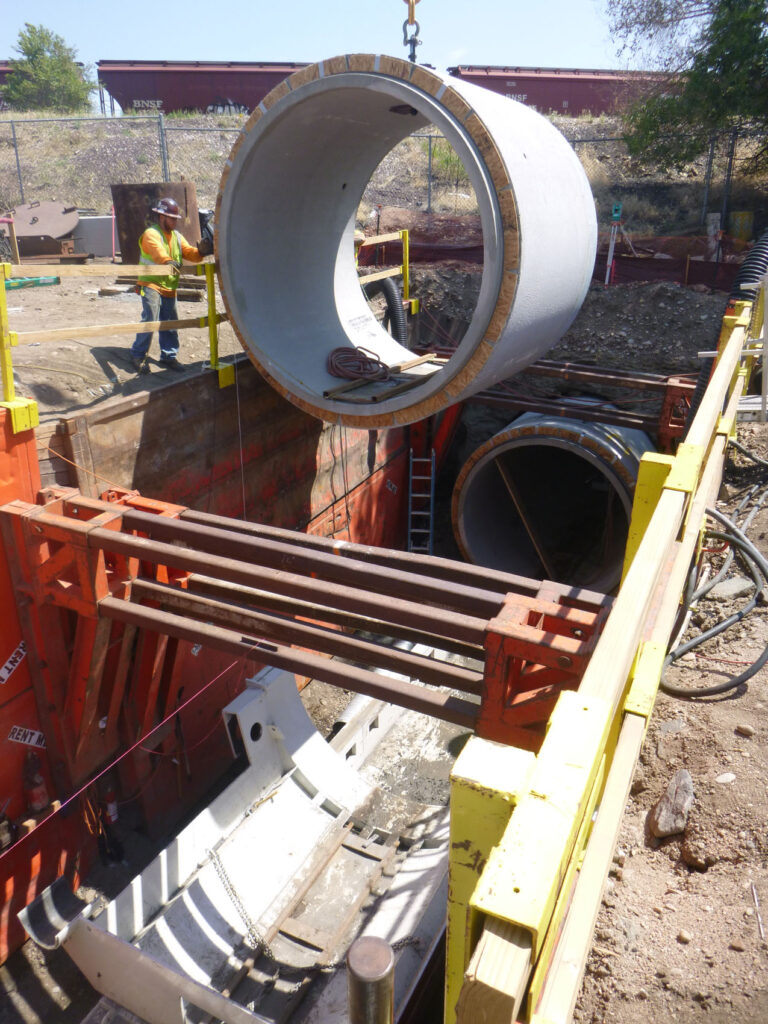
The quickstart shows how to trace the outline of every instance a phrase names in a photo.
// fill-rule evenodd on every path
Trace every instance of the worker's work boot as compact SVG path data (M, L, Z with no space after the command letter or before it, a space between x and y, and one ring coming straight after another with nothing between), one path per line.
M132 363L136 373L139 375L145 375L150 373L150 369L147 357L146 356L141 358L132 358Z
M168 368L178 372L183 372L186 368L176 357L168 359L160 359L160 365L164 368Z

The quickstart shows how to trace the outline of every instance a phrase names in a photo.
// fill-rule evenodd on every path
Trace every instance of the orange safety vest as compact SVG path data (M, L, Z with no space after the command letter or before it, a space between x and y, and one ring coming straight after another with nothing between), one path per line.
M142 235L139 241L140 254L139 263L144 264L154 265L155 261L147 255L142 244L145 234L150 231L155 231L159 236L162 247L167 251L166 259L182 262L181 244L179 238L179 234L176 230L172 231L170 246L164 234L158 225L151 225ZM175 292L178 285L178 275L172 274L166 276L139 278L137 282L139 286L151 285Z

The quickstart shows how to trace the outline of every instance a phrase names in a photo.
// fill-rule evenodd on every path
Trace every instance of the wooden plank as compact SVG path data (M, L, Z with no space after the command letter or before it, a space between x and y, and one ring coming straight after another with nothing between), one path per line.
M359 283L362 285L383 279L398 276L402 274L402 268L399 266L394 268L373 273L359 277Z
M735 368L739 361L746 338L746 325L739 325L734 327L729 340L718 361L701 403L685 439L687 444L698 445L708 448L722 411L722 403Z
M570 1021L578 993L602 896L604 884L610 867L635 767L645 733L645 720L635 715L628 715L624 721L597 816L557 947L552 958L548 976L532 1018L532 1022Z
M80 415L64 422L64 455L69 458L74 476L76 485L83 495L97 497L103 488L98 485L88 433L88 417Z
M63 431L57 422L47 422L39 425L35 431L35 436L41 479L41 484L43 488L54 486L69 487L77 486L74 469L67 460L71 459L70 449Z
M376 402L383 401L407 391L419 384L427 381L432 374L425 374L423 375L418 375L400 383L394 387L387 390L386 393L382 392L372 396L371 401Z
M689 497L683 490L665 490L660 500L626 577L579 688L580 694L600 696L609 700L616 708L622 695L635 653L641 638L655 588L668 554L679 532ZM708 450L721 414L723 400L740 357L746 334L745 326L734 328L686 439L686 444Z
M114 276L118 271L123 275L147 277L161 276L168 276L168 264L127 265L119 264L92 264L85 266L80 265L35 264L36 274L64 277L101 277ZM21 264L11 264L10 277L29 277L29 267ZM183 272L196 275L202 272L197 269L203 264L183 264Z
M187 328L205 328L208 324L208 316L179 320L123 323L110 325L78 326L33 332L24 332L17 335L17 340L19 344L65 340L73 338L96 337L117 334L144 332L153 332L161 330L175 330ZM229 318L226 313L217 313L215 322L220 323Z
M531 935L522 928L489 916L485 921L483 932L465 974L465 979L457 1005L457 1024L476 1024L480 1021L491 1021L495 1024L513 1024L523 999L531 964Z
M399 373L427 362L434 362L443 364L448 361L442 357L438 357L433 353L429 353L420 357L397 364L389 368L392 373ZM348 380L336 387L327 390L323 392L323 397L334 397L338 395L357 388L366 384L377 383L364 378L360 378L352 380Z
M392 241L401 241L401 233L399 231L389 233L367 237L361 243L361 247L371 246Z
M646 720L639 715L626 714L596 821L559 941L532 1020L540 1023L570 1019L579 992L604 883L615 847L633 773L645 733ZM668 577L661 580L653 611L645 625L645 634L651 642L666 650L676 617L680 595L706 510L715 501L721 477L726 443L725 433L716 434L696 492L693 497L681 541L676 547L673 564ZM718 380L713 378L703 403L704 409L695 435L700 443L707 443L719 420L724 390L728 386L735 363L726 364ZM738 378L723 417L727 423L735 417L744 384L743 378Z
M279 928L279 933L303 945L321 952L327 949L330 937L328 933L294 917L285 918Z
M176 292L176 298L180 301L202 301L205 297L205 291L202 289L180 286ZM100 297L106 297L129 294L135 292L134 286L123 284L118 284L100 287L98 293Z

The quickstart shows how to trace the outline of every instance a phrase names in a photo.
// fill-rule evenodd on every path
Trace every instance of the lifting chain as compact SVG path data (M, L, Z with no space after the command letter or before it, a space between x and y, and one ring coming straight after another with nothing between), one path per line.
M418 22L415 17L415 6L421 0L403 0L408 6L408 17L403 24L403 45L410 47L409 61L416 63L416 47L422 43L419 38L420 27ZM413 32L409 38L408 31L409 27L413 27Z

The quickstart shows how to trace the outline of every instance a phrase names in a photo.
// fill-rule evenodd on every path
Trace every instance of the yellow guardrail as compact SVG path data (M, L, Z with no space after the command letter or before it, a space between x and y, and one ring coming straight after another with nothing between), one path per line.
M399 231L368 237L359 242L359 248L369 247L393 241L402 241L402 264L382 271L378 271L359 277L360 285L389 277L402 276L403 286L403 299L411 304L411 313L418 313L418 300L410 299L410 256L409 233L408 229L401 229Z
M715 369L685 442L674 457L651 454L643 458L634 500L623 582L578 691L561 694L538 756L472 737L457 760L452 774L445 1024L472 1024L479 1020L525 1020L537 1024L564 1024L571 1019L632 776L652 708L685 581L699 544L707 507L716 502L728 439L734 435L738 404L760 346L760 320L745 301L724 317Z
M0 371L2 379L2 400L0 406L9 409L13 433L34 428L39 422L37 404L33 399L18 397L15 392L11 349L19 344L65 340L74 337L96 337L121 333L136 333L140 331L175 330L208 327L210 354L208 368L217 371L221 388L234 382L234 365L220 363L218 349L218 324L227 320L227 314L216 312L215 277L216 263L210 262L184 266L184 274L206 277L207 316L170 321L140 322L60 328L40 331L18 333L10 330L5 280L27 276L30 268L23 265L0 263ZM88 265L34 265L36 275L54 275L58 277L112 277L116 272L129 277L167 276L168 268L163 265L129 265L92 264Z

